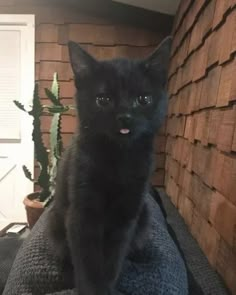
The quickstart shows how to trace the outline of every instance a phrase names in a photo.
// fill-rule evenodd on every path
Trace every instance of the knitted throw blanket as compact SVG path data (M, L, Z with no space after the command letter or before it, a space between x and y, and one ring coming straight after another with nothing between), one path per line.
M166 224L160 209L152 197L148 196L148 200L151 210L151 225L149 229L149 239L144 249L140 252L137 261L126 259L123 266L122 272L117 285L117 290L126 295L187 295L188 293L186 269L179 253L167 230ZM47 226L47 217L48 211L46 210L39 220L22 246L17 255L10 273L3 295L43 295L47 294L60 295L66 295L75 294L73 288L69 289L65 285L62 268L59 261L55 256L48 240L46 228Z

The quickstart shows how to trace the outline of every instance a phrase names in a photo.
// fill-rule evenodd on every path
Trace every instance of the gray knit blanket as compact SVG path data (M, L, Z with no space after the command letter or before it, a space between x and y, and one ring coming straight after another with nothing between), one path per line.
M124 263L121 275L117 285L117 290L126 295L188 295L188 287L186 270L181 257L173 241L168 233L165 220L157 204L152 197L148 197L152 215L148 241L144 249L137 255L137 259L131 260L127 258ZM46 210L39 220L22 246L18 253L11 270L3 295L26 295L30 294L37 295L53 294L63 295L76 294L72 286L70 290L65 284L63 273L63 268L59 261L55 256L53 250L50 245L46 232L48 211Z

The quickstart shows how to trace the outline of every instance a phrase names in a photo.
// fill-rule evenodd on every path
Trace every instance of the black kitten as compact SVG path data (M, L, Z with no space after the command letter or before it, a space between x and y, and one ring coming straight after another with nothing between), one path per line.
M78 91L76 98L79 119L80 123L78 132L71 145L66 152L58 173L55 201L50 212L50 231L56 250L62 251L65 258L72 261L74 272L74 281L79 295L102 295L115 294L114 287L120 272L124 259L132 249L142 247L148 222L148 210L145 201L145 195L149 189L149 181L151 173L154 136L166 113L167 100L165 90L168 60L170 49L171 39L167 38L150 57L144 60L135 61L124 59L119 59L98 62L75 43L69 42L70 59L75 78L75 84Z

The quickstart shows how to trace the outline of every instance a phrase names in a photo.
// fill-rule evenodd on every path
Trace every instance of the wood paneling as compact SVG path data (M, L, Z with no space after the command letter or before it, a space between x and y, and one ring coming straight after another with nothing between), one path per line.
M192 1L182 0L175 22L172 54L169 75L169 92L170 96L167 122L166 171L165 180L167 192L186 222L212 266L221 274L232 293L236 295L236 265L235 261L236 253L235 235L236 231L236 126L236 89L235 85L236 61L235 47L236 25L236 2L229 0L210 0Z

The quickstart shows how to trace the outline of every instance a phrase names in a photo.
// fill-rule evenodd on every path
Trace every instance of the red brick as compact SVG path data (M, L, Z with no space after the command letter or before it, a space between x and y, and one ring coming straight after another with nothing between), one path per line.
M164 122L162 124L157 133L159 135L166 135L167 123L167 117Z
M190 108L192 108L190 105L190 99L191 89L190 85L188 85L184 87L182 93L183 94L182 97L182 113L185 115L192 113L191 112Z
M165 169L168 173L170 167L171 157L172 156L168 155L166 157L165 165Z
M63 98L73 98L75 94L75 89L74 82L72 81L67 82L63 81L61 82L60 83L60 96Z
M231 294L236 294L236 255L223 239L220 240L219 250L217 254L216 268L219 273L224 277L225 281L231 292Z
M67 44L69 40L69 25L67 24L63 24L58 26L58 44L63 45L64 45L63 48L68 48L67 45ZM68 54L68 49L67 51ZM69 57L68 60L69 62Z
M69 62L69 57L68 46L66 45L61 45L62 50L61 48L62 60L61 58L62 62Z
M216 144L218 135L218 133L223 116L223 112L220 110L213 110L211 111L210 120L208 142L212 144Z
M179 136L183 136L184 134L185 127L186 117L184 116L180 116L182 117L178 117L177 131L177 135Z
M182 77L183 69L182 67L178 69L178 71L176 75L176 79L174 88L174 92L173 93L175 94L179 91L182 86Z
M69 64L67 63L58 62L48 61L42 61L44 62L40 62L40 79L43 80L51 80L54 73L57 72L58 74L59 80L63 80L67 81L73 78L73 76L71 68Z
M203 183L200 178L196 175L194 175L191 182L191 195L190 197L197 209L203 217L207 220L208 220L210 212L210 207L212 199L212 190Z
M178 74L174 73L176 74L173 74L170 78L168 82L168 92L170 97L172 94L174 94L175 82L176 84L175 80L176 82L176 75Z
M156 136L155 145L155 147L156 153L160 153L165 152L166 140L166 136L162 135L158 135L160 136Z
M205 115L204 126L202 132L201 141L204 146L207 146L208 145L208 141L210 129L209 130L210 126L210 118L211 114L210 111L205 111Z
M213 193L213 195L210 212L210 217L209 217L211 222L217 231L224 239L229 245L231 248L236 250L236 206L235 206L231 203L222 195L218 192L217 191Z
M64 115L62 116L62 120L61 129L62 133L74 133L76 128L77 123L76 121L76 117L72 116ZM41 118L42 126L42 132L46 133L50 133L49 132L50 129L52 116L44 116Z
M236 204L236 197L235 193L236 189L236 158L232 156L227 156L219 153L217 156L216 165L216 169L213 184L215 188L234 204Z
M213 267L215 267L216 263L219 246L220 240L220 236L213 226L210 225L207 221L203 219L202 225L202 229L198 240L199 243L201 248L205 254L208 260Z
M62 122L61 127L62 133L74 133L76 129L77 124L77 120L76 117L72 116L68 116L64 115L62 117Z
M183 206L184 200L187 196L186 197L183 191L181 186L180 185L179 191L178 202L177 207L181 215L183 216L183 213L182 215L183 210ZM181 208L182 209L182 213L181 210Z
M216 153L215 164L215 170L213 180L213 185L216 189L221 191L222 185L222 181L224 181L224 178L222 178L222 169L224 164L224 160L225 156L222 153L218 152Z
M185 0L187 1L181 1L179 5L178 12L176 16L175 25L176 28L178 28L180 23L182 19L184 14L185 14L186 10L188 7L191 1L189 0Z
M180 137L179 136L175 142L175 145L172 151L173 152L172 155L173 159L177 160L179 163L181 160L182 149L183 143L183 139Z
M191 114L194 110L195 104L195 98L197 94L196 92L197 88L197 84L195 83L193 83L189 85L189 89L188 104L188 110L187 114Z
M178 200L179 188L175 182L171 177L167 176L168 178L166 187L166 191L169 196L170 196L171 200L176 207L178 203Z
M125 45L146 46L150 45L157 44L162 40L162 38L161 34L156 32L134 27L123 25L117 25L115 26L114 35L116 43L116 44ZM134 38L134 36L138 36L138 38Z
M209 77L206 77L206 78L202 80L202 88L199 104L199 108L200 110L206 108L207 106L207 101L209 89L208 85Z
M182 201L181 203L180 201L178 205L180 214L182 215L186 223L189 227L191 227L193 215L193 212L194 206L191 200L182 192L181 191L182 196L179 196L179 201L182 197Z
M194 117L192 116L187 116L186 119L186 123L185 127L184 138L189 139L192 143L194 139L194 132L195 134L194 125Z
M173 148L174 142L176 139L170 136L167 136L166 148L165 152L168 154L172 154L172 150Z
M43 80L39 81L38 85L39 83L39 95L41 99L46 99L45 88L51 89L52 81L53 76L51 76L51 80L45 81L41 81Z
M221 41L222 27L217 30L212 32L211 36L210 34L210 39L208 55L207 66L209 67L218 62L220 56L221 46Z
M101 25L97 26L93 24L70 24L68 30L69 28L69 32L68 39L77 42L81 43L94 44L109 45L113 45L115 44L115 40L114 27L109 25Z
M191 230L190 228L191 233L195 239L199 242L199 241L204 224L204 220L202 216L199 214L198 209L194 208L192 218Z
M181 161L180 161L183 166L186 166L188 164L190 157L191 152L192 154L192 145L188 140L184 140L183 142L182 149L181 157Z
M189 51L190 53L198 47L201 43L202 39L201 22L200 19L195 25L191 33L191 36L189 46Z
M230 101L235 101L236 99L236 83L231 82L233 83L231 84L230 97ZM232 77L235 77L236 75L236 57L233 62L232 60L233 65L232 72Z
M69 24L69 39L77 42L90 44L103 45L130 45L143 46L152 45L160 41L160 36L153 32L148 31L131 27L121 25L119 26L106 25L88 24ZM139 38L134 38L132 37L138 34Z
M183 183L182 188L185 193L189 198L191 194L191 184L193 176L191 173L186 170L185 169L183 179Z
M221 74L221 67L219 66L210 71L205 81L206 81L205 86L205 90L203 85L201 96L201 107L212 107L216 105L218 92ZM202 103L202 99L204 98L204 103Z
M195 67L193 75L193 81L194 81L198 80L204 76L206 71L207 65L207 59L208 55L209 43L210 39L208 37L205 41L205 42L201 48L199 49L198 50L195 55Z
M232 151L235 151L236 153L236 128L235 126L234 133L234 134L232 146Z
M232 45L234 29L235 18L236 12L234 11L227 17L226 22L223 27L222 39L221 40L222 44L224 44L224 46L221 46L221 49L219 62L222 63L226 62L230 57Z
M232 157L231 168L231 177L230 190L229 199L235 206L236 204L236 193L235 195L236 189L236 158L234 157Z
M183 69L182 83L182 87L183 86L191 82L192 80L193 71L192 62L191 58L189 58L186 62Z
M41 119L41 129L43 133L47 133L45 132L49 133L50 128L51 124L52 116L42 116Z
M201 27L203 37L211 30L213 21L214 14L216 2L216 0L212 0L214 1L210 1L210 2L204 10L202 14L203 15L202 24L202 29Z
M63 147L65 148L70 144L73 134L71 133L63 133L62 135Z
M155 154L154 156L155 166L156 169L163 169L165 166L165 154L163 153L159 154Z
M177 178L177 184L181 189L183 185L184 174L185 168L181 167L181 164L179 167L179 174Z
M223 19L223 15L225 12L225 5L226 1L218 0L216 1L215 12L213 22L213 28L214 28L219 25L219 24L222 20Z
M198 144L193 147L192 155L193 154L192 164L192 168L195 173L199 176L200 176L202 180L204 179L203 174L204 176L206 162L208 157L209 157L210 151L209 149L202 147L202 145Z
M196 85L195 94L196 92L195 96L194 111L198 111L200 108L200 101L202 89L202 84L203 84L202 80L201 80L197 82Z
M222 65L221 77L220 81L218 94L217 101L217 107L226 106L228 105L230 98L232 83L233 64L233 62L230 62L223 66Z
M93 56L97 59L100 60L110 59L114 58L118 56L130 57L134 57L132 55L133 53L127 45L127 47L115 46L99 46L87 45L82 46Z
M154 186L164 186L164 178L165 176L164 169L158 169L153 175L151 181Z
M200 141L202 138L202 136L205 124L206 118L206 113L207 112L203 111L202 112L195 115L196 122L195 139Z
M233 31L234 29L233 35L231 47L231 53L234 53L236 50L236 23L235 10L234 13L234 21L233 25L234 27ZM234 0L233 1L236 3L236 1Z
M178 162L176 160L170 159L169 162L169 175L173 178L176 183L178 182L179 172L180 166Z
M206 160L205 164L205 168L203 172L203 179L206 184L210 187L214 186L213 185L213 180L215 172L215 167L217 156L218 151L215 149L213 148L208 151L208 154L205 160Z
M217 146L221 151L230 152L232 147L234 130L235 129L236 117L236 108L233 109L221 111L223 112L223 117L221 121L221 123L219 127L217 139Z
M181 105L181 90L176 96L175 102L174 105L174 114L178 115L177 116L181 114L181 109L180 111Z
M35 63L35 80L38 81L40 76L40 63Z
M38 51L38 57L39 61L61 61L62 59L62 46L55 43L37 43L36 46L36 54Z
M58 26L53 24L40 24L36 29L36 42L41 42L39 43L46 42L50 42L57 43L58 41Z

